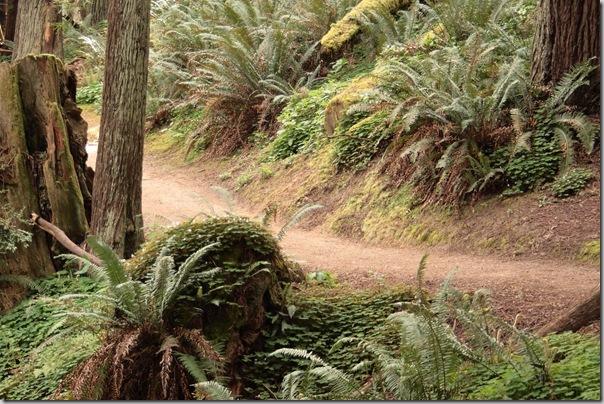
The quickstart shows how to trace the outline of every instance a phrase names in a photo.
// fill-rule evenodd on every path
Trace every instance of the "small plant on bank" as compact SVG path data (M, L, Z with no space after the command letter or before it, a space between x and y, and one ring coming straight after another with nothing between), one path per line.
M593 173L587 169L572 169L555 180L551 185L552 193L558 198L566 198L575 195L585 188L589 182L589 181L593 179Z
M27 247L32 239L32 233L24 228L31 225L28 221L24 219L22 213L16 211L7 205L0 207L0 257L3 255L15 252L18 247Z

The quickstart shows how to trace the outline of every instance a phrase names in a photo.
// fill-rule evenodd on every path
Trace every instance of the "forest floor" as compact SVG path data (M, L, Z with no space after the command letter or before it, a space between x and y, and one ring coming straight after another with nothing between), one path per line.
M495 256L482 256L453 253L442 248L417 247L413 246L392 248L375 246L362 242L338 238L319 231L294 228L289 231L282 243L285 254L298 263L307 271L327 271L337 276L339 284L355 289L387 286L397 283L411 284L414 280L419 261L424 254L429 254L426 276L427 287L433 291L455 269L453 282L456 287L466 291L489 289L492 294L495 310L508 320L512 320L520 313L519 324L525 327L536 328L561 313L588 294L599 283L600 273L597 267L545 259L527 258L507 259ZM226 199L213 189L212 175L201 164L177 165L169 155L146 154L144 163L143 186L143 211L147 232L193 218L203 213L218 214L231 210L235 213L252 217L260 214L262 210L234 197L231 207ZM96 147L93 143L89 148L89 164L94 167L96 156Z

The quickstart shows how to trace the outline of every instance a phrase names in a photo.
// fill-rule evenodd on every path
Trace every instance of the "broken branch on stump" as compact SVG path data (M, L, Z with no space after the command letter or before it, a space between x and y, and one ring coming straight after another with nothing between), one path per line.
M41 217L35 213L31 213L31 219L36 225L49 234L65 248L72 253L80 257L88 260L98 266L103 265L102 261L97 257L89 253L76 244L66 235L64 231Z

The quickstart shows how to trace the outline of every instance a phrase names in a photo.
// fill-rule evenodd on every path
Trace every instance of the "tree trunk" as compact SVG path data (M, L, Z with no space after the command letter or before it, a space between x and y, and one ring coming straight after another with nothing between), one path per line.
M600 318L600 307L601 303L600 292L600 287L593 291L589 297L558 318L544 326L537 333L538 335L543 336L553 333L557 333L567 331L577 331L583 327L588 325Z
M5 24L4 29L5 39L10 41L14 41L17 16L17 12L19 0L8 0L6 10Z
M109 0L93 0L90 10L91 24L95 25L107 19L108 10L108 6Z
M109 4L108 23L102 114L93 198L92 233L98 236L121 256L128 257L134 253L143 240L142 229L142 169L147 78L148 72L150 0L111 0Z
M0 63L0 122L0 163L0 191L0 204L25 213L36 212L54 225L64 229L69 238L79 243L84 241L87 230L84 194L90 195L86 182L81 180L87 176L82 167L86 160L85 148L87 127L72 99L73 95L68 88L70 73L64 71L62 62L53 56L27 56L13 63ZM33 240L29 248L21 247L13 254L0 256L0 274L26 275L33 278L49 274L54 270L52 257L64 251L39 229L22 227L33 232ZM2 295L11 297L0 301L0 311L7 309L19 299L24 291L15 286L2 285ZM13 288L11 293L5 293L9 288Z
M585 104L596 101L593 97L599 98L599 67L600 45L599 24L600 4L598 0L541 0L538 24L533 47L531 80L536 84L548 85L557 83L571 67L593 57L597 57L598 70L592 75L590 86L577 95L584 99ZM586 95L590 100L585 100Z
M15 32L15 48L13 52L13 60L21 58L29 54L53 54L62 59L63 57L63 35L60 26L61 18L58 8L52 0L20 0L18 9Z

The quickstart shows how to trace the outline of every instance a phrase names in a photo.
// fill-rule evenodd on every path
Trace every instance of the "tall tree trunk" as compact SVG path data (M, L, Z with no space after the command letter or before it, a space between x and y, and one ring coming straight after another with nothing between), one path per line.
M557 333L567 331L577 331L583 327L588 325L600 318L601 298L600 289L599 287L592 292L590 296L581 302L558 318L542 327L537 333L538 335L543 336L553 333Z
M5 39L10 41L14 41L18 6L19 0L8 0L7 3L6 16L4 29Z
M573 65L587 60L593 57L597 57L598 70L591 77L591 85L583 90L583 94L579 94L584 100L586 96L590 99L584 103L595 102L594 97L599 97L599 88L600 26L599 22L600 4L598 0L541 0L538 23L533 48L531 80L536 84L556 84Z
M15 32L15 48L13 52L13 60L21 58L29 54L53 54L62 59L63 57L63 34L60 26L61 18L58 8L52 0L21 0L18 5L17 18Z
M0 148L0 196L0 205L10 207L27 215L33 211L63 229L72 240L79 243L84 240L87 230L85 195L89 195L82 166L86 160L85 148L87 127L72 99L73 95L70 89L70 73L65 71L62 63L53 56L29 56L19 59L16 63L0 63ZM24 230L34 231L31 245L26 248L22 246L13 254L0 256L0 274L26 275L34 278L51 273L54 269L52 257L64 251L38 229L23 227ZM13 285L0 284L0 311L10 307L23 294L23 290Z
M121 256L128 257L132 255L143 241L142 228L142 170L147 79L148 73L150 0L111 0L109 4L107 38L101 125L93 196L92 233L98 236L115 250Z
M93 0L90 10L91 22L94 25L106 20L108 12L108 6L109 0Z

